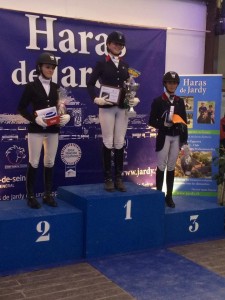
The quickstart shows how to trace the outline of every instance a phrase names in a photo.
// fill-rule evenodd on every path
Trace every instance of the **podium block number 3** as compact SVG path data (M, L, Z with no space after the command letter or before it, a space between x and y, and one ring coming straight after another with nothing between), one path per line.
M36 242L45 242L50 240L50 224L46 221L42 221L38 223L36 227L37 232L41 234L40 235L37 239Z
M199 227L199 222L198 224L197 220L199 216L200 215L191 215L190 218L191 225L189 226L189 230L190 232L194 232L198 231Z

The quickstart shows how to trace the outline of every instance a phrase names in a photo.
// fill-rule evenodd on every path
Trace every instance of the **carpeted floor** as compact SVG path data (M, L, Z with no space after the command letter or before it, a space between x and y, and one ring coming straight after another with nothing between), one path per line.
M193 300L197 299L202 300L210 299L219 300L225 299L225 277L219 275L212 270L210 271L201 265L197 264L197 256L196 258L196 264L182 255L177 254L180 250L176 248L174 252L173 249L163 249L136 254L132 254L118 257L114 257L110 259L100 259L92 263L98 270L132 295L135 299L142 300L161 300L184 299ZM192 251L194 251L195 246L192 246ZM216 260L213 264L217 265ZM187 250L189 246L185 249Z

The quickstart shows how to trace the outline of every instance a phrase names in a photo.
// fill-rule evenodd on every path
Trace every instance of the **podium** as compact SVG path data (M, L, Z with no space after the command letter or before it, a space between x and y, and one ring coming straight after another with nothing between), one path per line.
M122 253L145 250L154 247L162 246L164 242L164 226L165 208L164 193L131 183L126 183L127 191L123 193L118 191L110 193L103 190L103 184L95 184L61 187L58 190L58 197L81 210L84 215L84 257L89 258Z
M18 200L16 201L0 201L0 275L10 274L16 272L33 270L77 261L82 258L83 246L83 216L81 211L58 199L59 207L55 208L44 205L39 209L32 209L27 206L25 200Z
M28 207L25 200L0 201L0 276L18 272L34 270L48 267L62 265L99 257L145 251L149 249L165 247L180 243L191 242L219 237L224 237L224 219L225 207L218 205L213 198L185 196L173 197L177 207L173 208L165 207L165 193L128 182L127 187L127 192L106 192L103 188L103 184L76 185L59 187L57 199L59 206L55 208L44 205L39 209L35 210Z
M191 196L181 197L179 196L173 198L177 207L173 209L166 208L165 215L165 245L172 243L177 243L194 241L224 236L224 221L225 207L220 206L214 201L216 200L209 197L198 197L198 198Z

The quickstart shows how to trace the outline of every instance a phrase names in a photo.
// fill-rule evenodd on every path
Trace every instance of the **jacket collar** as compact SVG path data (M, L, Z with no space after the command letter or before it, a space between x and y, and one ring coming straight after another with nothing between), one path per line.
M111 56L108 54L105 58L106 62L112 61ZM121 60L121 57L119 57L119 60Z
M162 96L162 99L166 101L169 101L169 99L166 93L164 92ZM179 97L175 95L174 96L174 101L178 101Z

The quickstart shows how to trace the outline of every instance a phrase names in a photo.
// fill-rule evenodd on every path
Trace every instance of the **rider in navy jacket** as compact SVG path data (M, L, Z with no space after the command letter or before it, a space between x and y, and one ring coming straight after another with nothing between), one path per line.
M122 180L124 148L124 141L128 123L128 117L126 113L126 109L128 106L125 102L125 93L124 82L126 82L129 77L128 68L128 64L121 59L120 55L125 45L125 36L120 32L114 31L109 34L106 42L108 55L98 62L94 68L87 85L89 94L94 103L98 105L99 109L99 117L103 140L103 148L102 152L104 175L104 187L106 191L112 192L115 188L120 191L125 192L126 188ZM108 102L106 98L99 95L100 91L95 87L97 81L98 79L101 85L108 86L112 88L118 88L121 90L118 101L117 103ZM114 152L115 182L113 182L113 178L111 168L112 149ZM134 98L129 101L129 106L135 106L139 102L139 98Z
M26 119L30 122L28 126L28 142L29 162L26 177L26 181L27 203L29 207L36 209L40 208L41 206L35 196L35 185L41 152L44 147L44 188L43 203L53 207L58 206L52 194L53 172L58 145L60 126L64 126L69 121L70 117L67 113L60 115L60 119L59 124L47 126L47 124L42 116L36 114L35 111L53 107L57 108L58 102L58 91L59 87L56 83L52 82L52 77L55 69L58 64L55 56L48 52L44 52L38 57L36 65L36 72L38 76L34 81L27 84L24 89L18 107L18 112Z
M175 92L180 82L179 76L176 72L170 71L163 76L163 84L166 91L160 96L154 99L151 108L149 120L149 125L157 129L158 129L156 140L157 163L156 178L156 188L161 191L163 186L165 168L167 169L166 178L167 193L165 199L167 206L174 208L175 204L172 198L174 180L175 168L176 163L180 149L183 145L187 143L188 136L187 129L187 119L185 105L183 99L175 95ZM175 122L174 117L176 116L179 122Z

